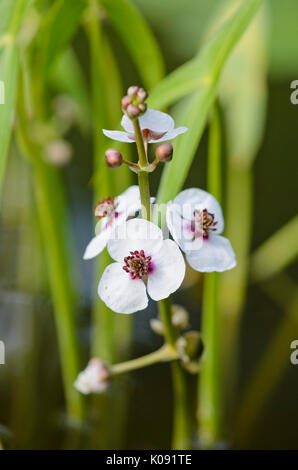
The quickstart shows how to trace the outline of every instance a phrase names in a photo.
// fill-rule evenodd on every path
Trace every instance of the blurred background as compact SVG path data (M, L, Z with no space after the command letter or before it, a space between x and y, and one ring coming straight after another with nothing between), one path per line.
M85 366L90 356L98 355L108 361L117 362L153 351L161 345L161 338L151 330L149 320L157 315L154 303L146 310L131 316L123 316L107 311L96 297L96 286L106 255L97 262L81 260L84 250L94 232L93 208L95 201L108 194L114 196L136 181L126 170L107 170L102 163L105 149L115 144L102 138L101 128L118 128L121 120L120 99L129 85L138 84L152 90L164 77L197 55L216 30L243 2L227 0L164 0L100 1L0 0L0 78L6 85L6 102L0 105L0 169L1 191L0 216L0 340L5 343L5 365L0 365L0 435L3 448L32 449L78 448L152 449L169 448L171 444L172 390L169 364L159 364L119 378L104 396L82 398L69 386L77 372ZM221 372L223 415L221 437L214 447L237 449L298 449L298 366L290 364L291 342L298 338L297 185L298 106L291 103L291 82L298 78L298 5L296 0L271 0L264 3L229 56L220 76L218 91L222 133L222 198L227 233L239 258L237 269L220 276ZM200 329L203 276L189 268L183 286L173 297L189 311L193 328ZM208 122L197 145L184 187L207 187ZM189 375L189 402L195 411L197 377ZM181 126L184 102L179 99L170 110ZM157 193L161 169L152 176L152 193ZM192 448L199 448L194 410ZM124 154L136 159L132 146L121 146ZM139 34L144 38L142 43L136 42Z

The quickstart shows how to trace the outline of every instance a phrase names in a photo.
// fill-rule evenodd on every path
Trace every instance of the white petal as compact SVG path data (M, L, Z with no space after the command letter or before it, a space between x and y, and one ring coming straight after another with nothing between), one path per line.
M117 209L115 209L119 212L123 212L129 210L128 216L130 215L132 211L136 211L141 208L141 203L139 187L136 185L134 185L129 187L129 188L116 198L117 205Z
M208 240L204 241L201 249L188 253L186 257L191 267L197 271L206 272L214 272L212 271L222 272L231 269L237 265L236 261L235 254L228 239L222 236L215 235L211 234Z
M173 204L171 200L167 205L167 210L166 219L168 228L173 238L183 251L186 252L193 249L193 245L197 240L193 241L194 234L191 230L191 224L189 220L183 219L180 213L180 206Z
M104 229L90 241L85 251L83 258L85 260L93 258L103 251L106 245L111 234L111 231L108 229Z
M110 309L117 313L122 313L129 314L146 308L148 304L148 299L144 282L140 279L131 279L130 274L125 272L121 264L119 263L113 263L106 268L98 285L98 295Z
M139 120L141 129L149 129L153 131L160 132L166 132L171 131L174 127L174 121L171 116L167 114L154 109L148 108L146 112L141 116ZM132 121L125 115L124 115L121 122L122 127L129 133L132 134L134 133L134 129Z
M206 209L215 216L215 221L217 222L216 229L215 233L221 234L224 228L224 221L221 206L213 195L203 190L196 188L191 188L183 191L178 194L173 203L177 209L183 217L189 219L189 217L192 217L194 210L201 210Z
M145 251L146 256L149 256L159 250L162 242L162 232L158 226L143 219L132 219L119 227L117 237L118 238L110 239L108 243L108 250L112 258L117 261L122 262L124 258L129 255L130 251L141 250Z
M152 140L147 141L150 143L156 143L171 140L175 138L177 136L181 134L186 132L189 129L186 127L178 127L168 132L163 136L160 139Z
M134 140L130 138L128 134L125 132L119 131L107 130L103 129L103 131L104 135L113 140L119 141L122 142L132 143L135 142Z
M183 256L176 243L171 240L164 240L160 251L153 256L153 271L148 277L147 289L151 298L157 301L166 298L180 287L185 275L185 264Z

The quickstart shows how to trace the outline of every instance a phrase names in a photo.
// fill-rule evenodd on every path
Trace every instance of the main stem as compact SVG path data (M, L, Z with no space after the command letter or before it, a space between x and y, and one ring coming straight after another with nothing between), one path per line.
M148 172L144 171L138 172L138 180L139 184L142 207L142 214L143 218L149 221L151 217L150 208L150 200L149 177ZM133 121L135 134L140 166L142 169L148 165L148 160L143 138L138 118Z
M188 406L187 386L185 374L180 364L174 361L172 365L172 370L174 397L174 409L173 430L172 445L173 449L190 449L190 418ZM173 356L176 354L176 347L177 333L172 324L172 306L170 297L158 302L159 311L160 317L164 325L165 333L166 346ZM142 215L146 220L150 221L150 200L149 177L148 172L139 172L139 184L142 206ZM138 119L135 119L133 122L139 159L139 163L141 168L148 165L148 161L147 152L144 143L143 137Z

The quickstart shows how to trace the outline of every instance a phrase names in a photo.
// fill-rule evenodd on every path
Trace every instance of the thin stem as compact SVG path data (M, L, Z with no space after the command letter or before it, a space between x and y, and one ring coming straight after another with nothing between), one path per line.
M177 352L171 348L166 345L158 350L146 355L137 358L132 360L113 365L110 368L112 375L117 375L152 365L158 363L162 361L169 361L174 360L178 358Z
M190 416L188 404L188 398L186 376L180 364L176 362L172 364L173 389L174 395L174 410L173 423L172 446L173 449L190 449ZM173 326L172 319L172 309L171 298L169 297L158 302L159 312L160 317L164 325L166 343L172 348L173 352L176 348L177 333Z
M159 312L160 318L164 325L165 329L165 338L167 343L174 348L175 348L175 343L177 339L177 333L175 329L173 328L172 319L172 308L170 296L169 298L161 300L158 303Z
M149 221L151 217L150 202L150 198L149 177L147 172L140 172L138 175L138 179L140 191L141 200L142 204L142 214L143 218ZM140 166L142 169L148 165L148 160L145 146L144 142L143 137L138 119L134 119L133 122L135 134Z
M219 346L220 337L219 330L218 293L218 273L214 272L205 275L203 294L202 317L202 336L205 347L205 351L202 362L202 368L199 380L198 395L198 415L200 443L203 448L212 448L218 439L220 432L220 416L221 412L220 399L220 379ZM208 171L208 189L216 198L220 200L221 194L221 145L220 122L219 111L215 105L210 129L209 140Z

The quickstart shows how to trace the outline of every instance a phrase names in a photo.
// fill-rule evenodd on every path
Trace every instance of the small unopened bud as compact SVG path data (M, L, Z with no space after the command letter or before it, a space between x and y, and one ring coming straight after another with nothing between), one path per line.
M200 367L199 363L199 359L202 354L203 350L203 346L200 333L196 331L190 331L181 336L177 341L177 351L183 365L189 372L193 373L197 373Z
M154 319L150 319L150 324L151 328L155 333L160 335L164 335L164 326L162 322L158 319L156 318L152 318Z
M111 168L115 168L119 167L122 163L123 159L122 154L118 151L115 149L111 148L106 151L105 156L106 164Z
M94 358L89 361L87 367L83 371L79 373L74 385L77 390L84 394L95 393L101 393L107 390L111 380L111 376L108 365L99 358Z
M131 104L127 106L126 112L127 116L131 119L133 119L139 116L141 111L140 111L139 107Z
M69 163L71 159L72 155L72 148L70 144L66 141L62 139L57 139L47 144L45 148L45 157L48 162L56 166L63 166Z
M156 155L159 160L163 162L168 162L172 160L173 151L173 147L172 145L168 143L164 143L156 148Z
M188 327L189 323L189 315L188 313L182 306L178 305L173 305L172 309L173 313L172 318L172 322L175 327L181 330L182 330Z
M139 87L137 86L130 86L127 91L128 96L131 97L135 97L137 94L139 90Z
M128 96L124 96L121 101L121 106L123 110L126 110L129 105L132 104L132 101L130 97Z
M142 103L138 105L138 107L141 113L143 114L147 109L147 105L144 103Z
M148 97L148 93L142 88L140 88L137 93L137 96L139 103L143 103L146 99Z

